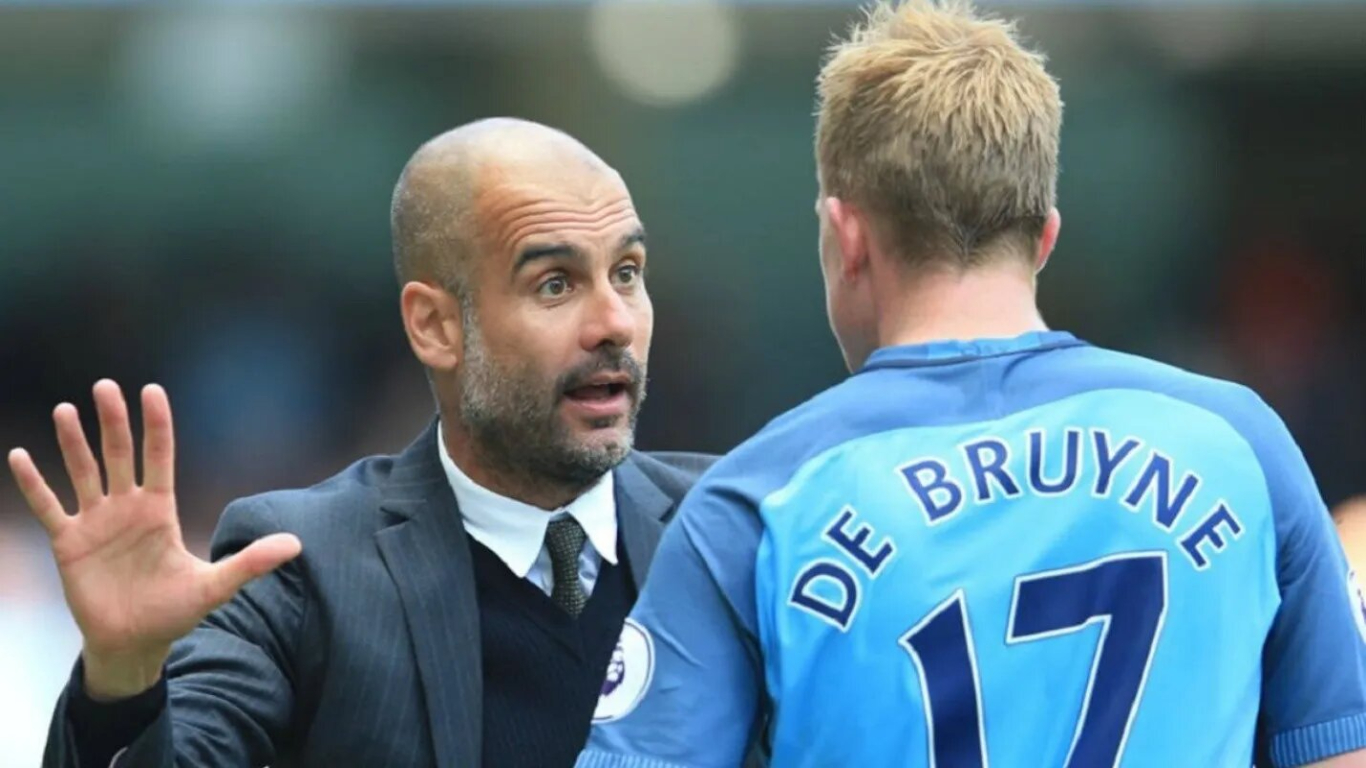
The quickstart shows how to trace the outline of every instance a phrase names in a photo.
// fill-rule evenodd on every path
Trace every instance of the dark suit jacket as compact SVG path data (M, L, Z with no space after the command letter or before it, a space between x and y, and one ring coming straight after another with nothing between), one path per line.
M220 558L271 532L289 531L303 540L303 555L275 572L254 582L176 645L167 668L169 704L117 762L117 766L255 766L332 768L336 766L479 766L481 751L482 686L480 632L470 550L455 500L438 458L436 430L433 425L400 455L367 458L314 488L269 493L233 502L223 514L212 545L212 557ZM649 566L664 525L691 484L713 459L698 455L633 453L615 472L619 530L638 589ZM44 766L73 768L78 765L64 696L53 719Z

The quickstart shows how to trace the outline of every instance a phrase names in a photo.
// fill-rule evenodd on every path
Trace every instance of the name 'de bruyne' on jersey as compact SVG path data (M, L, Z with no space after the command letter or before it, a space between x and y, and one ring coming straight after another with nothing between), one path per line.
M1243 524L1223 498L1178 529L1203 481L1199 473L1179 470L1168 455L1132 436L1117 441L1106 429L1067 427L1058 432L1042 429L1028 430L1017 448L999 436L987 436L960 444L955 456L921 456L895 468L909 494L912 509L917 509L931 528L1004 499L1014 499L1028 493L1047 498L1085 492L1095 499L1114 499L1131 514L1151 512L1151 523L1161 531L1172 534L1185 558L1197 572L1210 568L1214 558L1242 534ZM796 607L813 613L843 629L848 627L857 607L857 579L843 566L826 558L808 564L794 581L790 602ZM858 520L858 511L847 505L834 517L821 536L874 579L897 552L893 539L882 536L875 546L868 543L880 535L871 526ZM832 580L842 585L846 599L834 604L811 591L814 582ZM1050 474L1045 473L1045 451L1062 451L1061 468ZM1009 468L1015 451L1024 451L1026 476L1020 477ZM1116 484L1116 475L1128 465L1139 467L1131 483Z

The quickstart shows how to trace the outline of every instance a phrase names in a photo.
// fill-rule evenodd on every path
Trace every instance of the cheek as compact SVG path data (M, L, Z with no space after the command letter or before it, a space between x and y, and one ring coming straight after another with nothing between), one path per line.
M519 378L554 379L566 368L566 361L577 347L574 324L544 313L527 313L503 318L495 327L482 328L482 340L489 353L502 364L503 371L516 371Z
M653 307L649 294L643 291L640 295L640 300L636 310L636 333L631 345L638 359L642 362L647 358L651 343L653 328Z

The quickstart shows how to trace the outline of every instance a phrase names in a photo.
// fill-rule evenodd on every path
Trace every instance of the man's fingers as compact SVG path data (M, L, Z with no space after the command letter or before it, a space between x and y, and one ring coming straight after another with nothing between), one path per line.
M54 409L54 420L58 441L66 468L80 508L85 509L97 504L104 495L100 471L85 435L75 406L64 402Z
M99 418L104 465L110 494L126 493L135 486L134 448L129 421L128 408L121 391L117 384L111 380L103 379L94 384L94 396Z
M9 464L20 490L32 512L54 538L69 519L55 494L48 485L25 449L17 448L9 452Z
M171 411L167 395L162 387L151 383L142 390L143 436L143 486L148 491L171 493L174 486L174 435Z
M217 606L228 601L248 582L273 570L297 556L302 550L302 544L294 534L280 533L261 538L236 554L212 566L212 575L208 588L208 597L213 606Z

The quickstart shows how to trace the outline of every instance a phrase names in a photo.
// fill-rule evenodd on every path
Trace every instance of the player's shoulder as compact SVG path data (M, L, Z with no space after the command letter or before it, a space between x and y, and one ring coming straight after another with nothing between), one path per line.
M1312 518L1322 513L1322 501L1306 461L1284 420L1254 390L1240 383L1201 374L1136 355L1090 346L1067 351L1066 370L1048 372L1041 370L1031 372L1025 384L1043 381L1046 373L1059 374L1069 381L1066 388L1103 397L1114 394L1123 407L1143 409L1139 412L1154 423L1164 419L1180 426L1206 454L1224 455L1230 438L1255 461L1257 479L1252 482L1264 485L1278 528ZM1134 390L1146 394L1135 399L1129 396Z
M1070 350L1072 359L1067 362L1066 374L1088 390L1136 390L1168 398L1210 413L1226 423L1258 452L1283 449L1289 433L1278 415L1254 390L1238 382L1200 373L1142 356L1093 346Z
M671 528L695 547L702 558L716 565L712 570L719 573L727 569L719 563L751 563L761 535L760 509L765 498L788 483L806 461L847 432L850 420L840 418L841 406L851 382L847 381L821 393L773 419L763 428L712 464L688 493Z
M1082 379L1094 379L1100 382L1119 384L1205 399L1213 397L1237 400L1246 397L1256 397L1251 390L1237 382L1197 372L1148 357L1094 345L1085 345L1069 349L1070 356L1063 362L1070 374Z
M836 445L879 429L868 378L854 376L819 393L797 406L775 417L753 435L714 463L698 483L702 488L756 501L782 486L811 458Z

